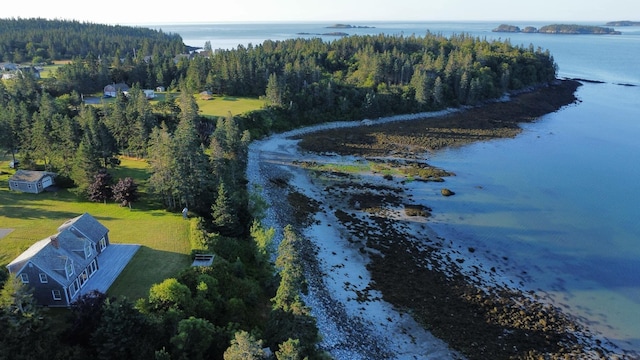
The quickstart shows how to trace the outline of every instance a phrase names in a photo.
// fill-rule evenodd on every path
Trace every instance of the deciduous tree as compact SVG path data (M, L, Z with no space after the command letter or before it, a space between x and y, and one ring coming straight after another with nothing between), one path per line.
M123 206L128 206L131 210L132 203L138 200L139 196L138 190L138 186L131 177L127 177L123 179L119 179L117 183L112 187L113 197L114 200L119 203Z
M224 352L224 360L258 360L263 359L266 355L262 347L262 340L256 340L254 336L245 331L236 332L234 339L232 339L230 347Z
M104 169L94 175L94 181L89 185L88 192L88 196L91 201L99 202L103 202L106 204L107 200L113 197L112 187L113 181L112 176Z

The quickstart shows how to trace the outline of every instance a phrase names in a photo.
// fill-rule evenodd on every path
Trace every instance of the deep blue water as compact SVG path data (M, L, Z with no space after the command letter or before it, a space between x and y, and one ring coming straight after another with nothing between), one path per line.
M429 31L446 35L465 32L478 37L510 39L512 44L532 45L550 50L559 66L559 76L602 81L603 84L585 83L578 91L579 102L524 126L524 132L515 138L478 143L437 153L429 158L430 163L455 172L457 176L447 179L447 186L456 192L456 196L444 198L439 195L439 188L426 186L419 197L435 210L432 223L435 230L460 245L481 248L526 287L539 290L568 311L583 318L592 328L629 349L640 351L640 140L640 86L622 86L617 84L640 85L640 27L616 28L624 33L619 36L518 34L491 33L500 22L384 23L351 23L374 27L370 29L353 29L339 30L354 34L384 34L422 35ZM234 48L239 45L258 44L267 39L278 40L299 37L298 33L327 33L329 23L283 24L185 24L156 26L164 31L179 33L188 45L201 46L209 40L214 48ZM539 27L547 23L522 23L505 21L521 27L529 25ZM322 36L327 42L335 38Z

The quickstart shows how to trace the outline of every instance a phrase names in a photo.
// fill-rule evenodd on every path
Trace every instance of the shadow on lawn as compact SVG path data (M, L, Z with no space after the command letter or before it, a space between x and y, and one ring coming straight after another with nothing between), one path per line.
M3 205L0 209L0 217L26 219L64 219L66 220L81 215L75 212L51 210L47 210L40 208L33 208L31 207L27 208L17 205Z

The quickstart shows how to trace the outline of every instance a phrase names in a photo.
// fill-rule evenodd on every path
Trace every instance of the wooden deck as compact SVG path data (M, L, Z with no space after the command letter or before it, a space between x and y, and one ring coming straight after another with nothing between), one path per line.
M85 286L81 289L80 294L85 294L93 290L97 290L105 294L109 288L136 253L140 246L135 244L111 244L98 256L98 261L99 269L87 282Z

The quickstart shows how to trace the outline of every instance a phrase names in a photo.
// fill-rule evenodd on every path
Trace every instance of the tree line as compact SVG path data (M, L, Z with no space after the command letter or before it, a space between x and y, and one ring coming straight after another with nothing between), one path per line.
M19 63L31 63L35 64L46 63L56 60L66 60L78 56L82 57L92 54L96 56L104 55L124 57L128 55L133 57L136 51L146 55L163 54L176 54L185 52L185 47L179 34L172 34L146 28L115 25L107 25L67 20L47 20L39 18L0 19L0 61Z

